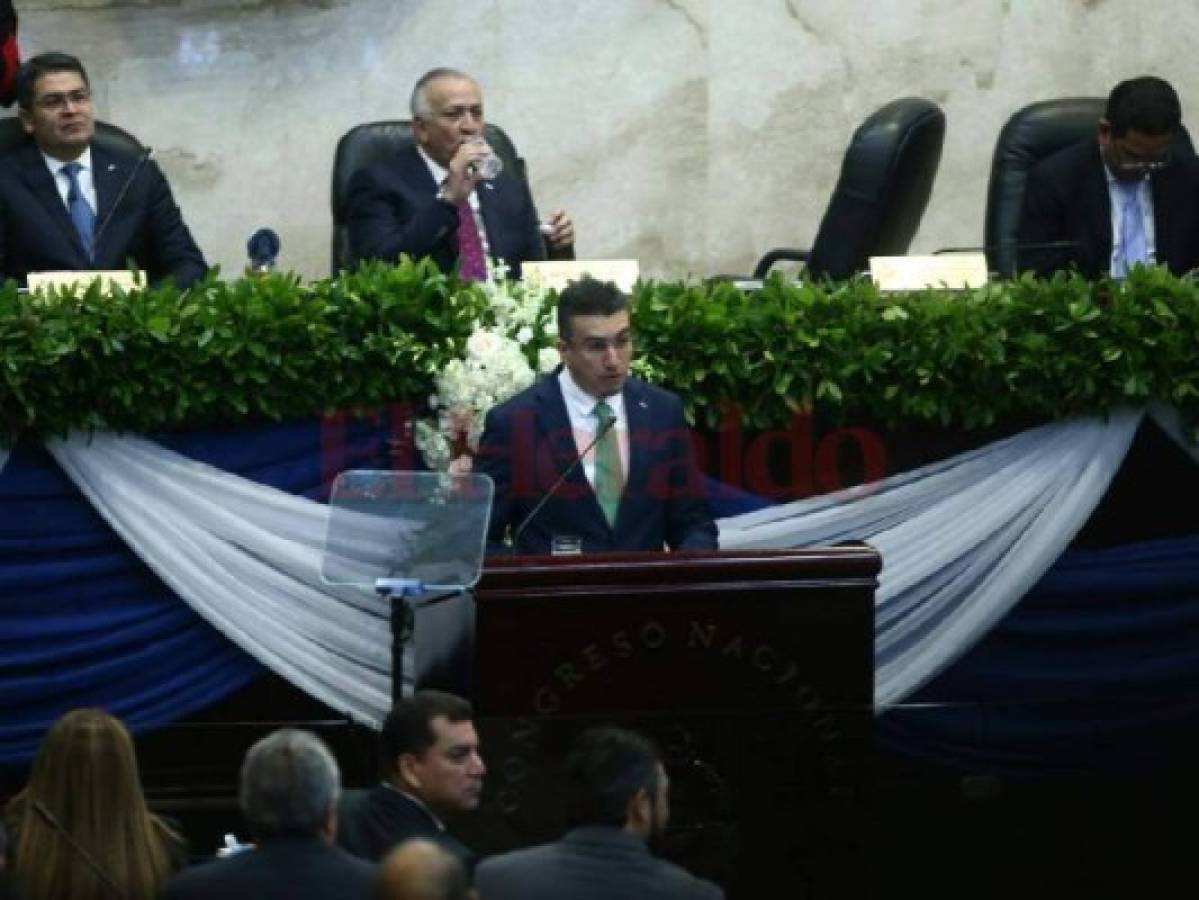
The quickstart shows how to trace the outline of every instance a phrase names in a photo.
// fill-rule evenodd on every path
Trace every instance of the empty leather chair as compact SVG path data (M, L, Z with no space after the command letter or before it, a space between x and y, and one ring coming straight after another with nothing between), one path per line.
M917 98L905 98L891 101L867 118L855 131L843 159L840 175L810 251L778 247L764 255L755 268L754 278L763 278L779 260L805 261L809 278L846 279L865 269L871 256L906 254L926 208L941 155L946 125L944 114L934 102Z

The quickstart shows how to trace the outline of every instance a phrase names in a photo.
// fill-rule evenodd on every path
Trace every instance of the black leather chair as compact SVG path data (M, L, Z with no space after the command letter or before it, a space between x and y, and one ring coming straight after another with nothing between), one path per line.
M763 278L778 260L805 261L808 277L844 280L867 268L869 256L906 254L926 208L941 155L946 125L944 113L932 101L916 98L903 98L888 103L866 119L854 133L842 163L840 175L810 251L782 248L771 250L756 265L754 278Z
M348 185L355 172L391 156L412 145L415 141L410 120L393 120L361 124L347 131L338 142L334 158L331 191L331 205L333 221L331 256L331 271L334 276L352 266L352 255L350 251L345 203ZM483 137L504 163L505 171L514 173L523 180L527 180L524 160L517 153L511 141L499 126L486 124Z
M1019 226L1029 170L1041 160L1089 136L1095 136L1106 105L1105 98L1064 98L1033 103L1015 112L1001 130L994 151L988 190L985 227L985 241L990 271L1003 278L1013 278L1017 268ZM1180 128L1172 149L1176 153L1194 153L1186 128Z
M142 152L143 146L135 137L117 126L97 121L93 143L106 149L135 154ZM0 154L6 153L23 143L28 137L18 117L14 116L10 118L0 119Z

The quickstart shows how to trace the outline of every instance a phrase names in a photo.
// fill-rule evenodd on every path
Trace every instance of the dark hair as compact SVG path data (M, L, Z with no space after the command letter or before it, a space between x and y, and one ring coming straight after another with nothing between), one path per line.
M27 111L32 109L37 81L44 75L61 72L76 72L86 85L91 87L86 71L78 58L62 52L46 52L33 57L21 64L15 76L15 93L19 107Z
M1147 135L1173 134L1181 125L1181 105L1177 94L1170 84L1161 78L1150 76L1143 76L1121 82L1113 89L1108 98L1104 116L1110 125L1113 136L1122 137L1131 129Z
M585 315L610 316L629 308L629 299L614 283L600 281L585 275L580 279L571 283L559 294L557 306L557 318L559 338L568 342L572 336L572 319L576 316Z
M459 70L447 67L438 67L428 71L418 79L413 88L410 98L410 112L413 119L427 119L431 113L427 93L427 88L430 83L441 78L453 78L474 81L471 76Z
M384 721L380 736L380 772L385 777L395 772L397 758L405 754L420 755L435 743L436 737L430 725L435 718L443 717L452 723L471 721L473 717L473 709L469 701L450 693L434 690L422 690L396 703Z
M599 825L622 827L627 822L629 800L640 790L646 790L652 797L658 789L658 768L661 763L660 753L649 739L633 731L609 726L587 730L576 741L565 763L567 791L567 815L570 826Z

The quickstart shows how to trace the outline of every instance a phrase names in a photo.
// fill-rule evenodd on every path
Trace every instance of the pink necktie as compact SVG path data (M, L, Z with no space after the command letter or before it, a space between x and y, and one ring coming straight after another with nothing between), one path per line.
M459 263L459 276L465 281L484 281L487 277L487 270L482 243L469 202L465 201L457 205L458 218L459 222L457 231Z

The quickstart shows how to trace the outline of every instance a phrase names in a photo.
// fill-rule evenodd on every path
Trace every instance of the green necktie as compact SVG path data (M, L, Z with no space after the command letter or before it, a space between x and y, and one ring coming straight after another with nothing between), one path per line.
M614 527L616 520L623 488L623 475L618 436L614 427L608 427L608 423L613 422L616 417L610 406L601 399L592 410L597 420L597 429L606 429L595 447L594 489L600 506L610 526Z

